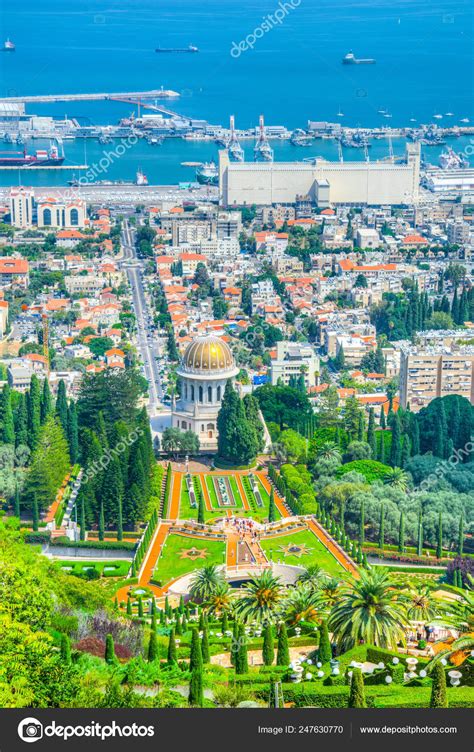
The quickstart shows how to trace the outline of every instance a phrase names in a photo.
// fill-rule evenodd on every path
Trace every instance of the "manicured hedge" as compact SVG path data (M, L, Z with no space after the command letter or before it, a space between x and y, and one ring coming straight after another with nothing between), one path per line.
M44 544L50 542L51 534L49 530L45 531L29 532L25 533L24 538L25 543L38 544Z
M73 542L65 536L51 539L51 547L58 547L89 548L107 550L126 550L131 551L135 549L136 544L132 542L122 541L77 541Z

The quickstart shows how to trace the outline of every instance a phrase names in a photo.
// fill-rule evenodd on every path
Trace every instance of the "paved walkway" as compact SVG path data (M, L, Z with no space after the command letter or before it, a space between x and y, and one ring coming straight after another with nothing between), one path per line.
M166 518L168 519L175 520L179 518L180 504L182 480L183 474L179 472L174 472L172 478L171 499L169 502Z
M347 558L335 544L331 537L326 534L324 530L317 525L313 520L309 519L307 522L309 528L323 544L334 556L336 559L346 571L353 575L357 575L357 568L353 566L349 559Z

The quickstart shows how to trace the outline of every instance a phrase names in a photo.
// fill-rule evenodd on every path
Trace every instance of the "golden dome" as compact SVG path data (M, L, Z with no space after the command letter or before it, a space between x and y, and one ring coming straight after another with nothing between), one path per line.
M187 348L184 355L182 365L183 371L190 373L202 373L219 372L233 370L235 366L234 360L230 349L226 343L218 337L210 335L196 338Z

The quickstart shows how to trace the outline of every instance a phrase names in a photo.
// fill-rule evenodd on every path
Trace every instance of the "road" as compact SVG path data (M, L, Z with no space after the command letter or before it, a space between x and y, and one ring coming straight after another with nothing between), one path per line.
M143 282L143 270L141 262L137 259L134 241L134 231L125 221L122 236L123 259L122 267L126 272L132 292L133 309L136 317L137 327L136 343L145 369L145 376L149 384L149 410L150 416L155 415L161 405L163 393L160 375L156 358L159 352L159 342L156 338L151 339L148 332L148 325L152 318L148 311L148 309Z

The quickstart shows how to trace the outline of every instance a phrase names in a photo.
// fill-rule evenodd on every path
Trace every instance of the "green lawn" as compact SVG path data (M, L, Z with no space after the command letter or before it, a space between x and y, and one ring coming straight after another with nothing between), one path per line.
M213 540L204 540L179 534L171 533L166 540L153 575L153 581L159 581L163 586L170 580L211 564L219 565L225 563L225 541ZM207 557L194 559L188 558L181 558L182 553L192 548L207 552Z
M311 564L317 564L331 576L340 577L345 571L330 552L329 552L310 530L305 530L278 537L264 539L260 541L262 548L270 561L305 567ZM288 546L304 546L308 550L300 555L291 552L286 555L283 549Z
M77 560L62 560L57 562L64 573L72 574L76 575L81 574L86 574L89 569L95 569L100 574L105 577L122 577L126 576L131 566L131 562L127 560L119 560L109 561L105 560L95 561L85 561Z

